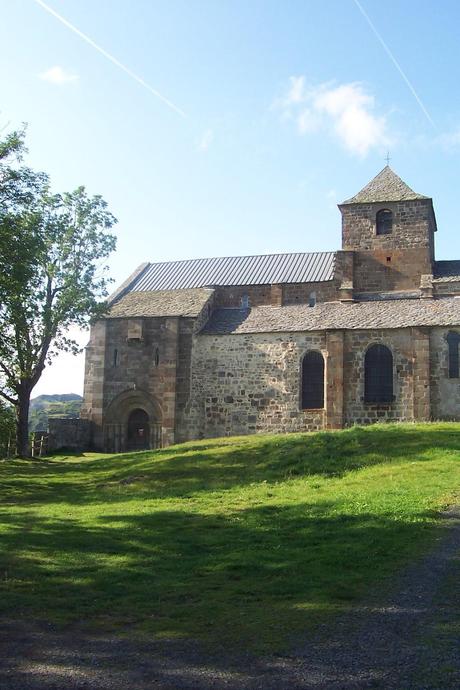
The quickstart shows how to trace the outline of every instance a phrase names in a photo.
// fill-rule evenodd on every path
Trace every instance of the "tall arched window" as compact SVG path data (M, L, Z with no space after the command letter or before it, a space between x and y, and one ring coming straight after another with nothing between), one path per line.
M322 354L316 351L307 352L302 361L302 409L315 409L324 407L324 360Z
M380 402L385 403L393 401L393 357L389 348L381 344L371 345L367 351L365 357L365 402L376 403Z
M459 365L459 354L460 334L455 332L449 332L446 337L448 344L449 351L448 352L448 372L449 378L460 378Z
M383 209L378 211L376 215L376 234L378 235L391 234L392 230L393 216L392 211L387 209Z

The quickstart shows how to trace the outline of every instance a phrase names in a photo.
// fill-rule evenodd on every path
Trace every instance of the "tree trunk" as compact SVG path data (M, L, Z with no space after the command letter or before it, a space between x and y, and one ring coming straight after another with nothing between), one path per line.
M28 422L30 401L31 389L30 387L22 385L18 397L18 403L16 406L16 432L17 448L16 452L19 457L25 458L30 456L29 447L29 443Z

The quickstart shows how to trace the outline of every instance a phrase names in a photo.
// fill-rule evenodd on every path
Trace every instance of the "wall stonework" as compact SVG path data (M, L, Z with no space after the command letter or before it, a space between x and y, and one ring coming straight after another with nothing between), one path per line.
M449 378L448 353L447 335L450 330L460 333L460 327L456 329L435 328L430 331L430 364L431 374L430 378L431 390L431 415L434 420L460 420L460 378Z
M413 349L411 333L411 329L394 329L396 330L354 331L345 332L344 378L346 382L344 394L344 421L346 425L371 423L378 421L411 421L413 417L413 388L412 384L413 366ZM364 399L364 360L367 349L374 344L381 344L387 346L393 354L393 385L394 401L389 403L366 403Z
M87 450L91 445L92 439L93 425L90 420L84 419L54 418L50 416L49 423L48 452L64 449L79 450Z
M410 201L339 205L342 215L342 249L347 250L366 250L407 249L426 248L430 253L430 260L434 260L434 244L433 233L435 229L435 223L431 199L419 199ZM393 212L393 228L390 234L376 235L376 216L379 210L387 209Z
M342 214L342 246L344 250L353 250L355 255L354 266L354 287L357 292L377 292L395 290L408 290L420 287L420 275L431 274L434 257L434 232L436 228L431 199L412 200L412 201L341 205L340 209ZM391 234L376 235L376 214L383 209L387 209L393 212L393 226Z
M193 392L189 407L189 415L185 422L188 431L183 435L188 438L220 436L261 432L281 432L319 429L324 427L325 410L302 410L300 406L300 365L303 355L309 350L317 350L326 356L326 339L324 334L284 334L252 334L244 336L195 336L193 349L191 388Z

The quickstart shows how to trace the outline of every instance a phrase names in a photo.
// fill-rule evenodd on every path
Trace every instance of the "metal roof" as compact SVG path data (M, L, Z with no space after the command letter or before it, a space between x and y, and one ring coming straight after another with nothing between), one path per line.
M299 283L331 281L334 276L335 252L318 252L316 253L298 253L198 259L156 263L151 263L137 276L129 287L128 291L146 291L184 289L201 287L251 285L286 283Z

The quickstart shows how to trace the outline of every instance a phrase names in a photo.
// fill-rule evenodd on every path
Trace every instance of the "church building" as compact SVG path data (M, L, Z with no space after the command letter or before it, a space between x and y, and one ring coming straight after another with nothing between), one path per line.
M143 263L109 299L106 316L93 323L86 353L84 400L81 415L91 432L91 447L108 452L160 447L188 440L232 435L334 429L380 421L460 420L460 261L436 261L434 236L437 230L432 198L413 192L387 165L365 188L338 206L342 216L342 249L336 252L298 253Z

